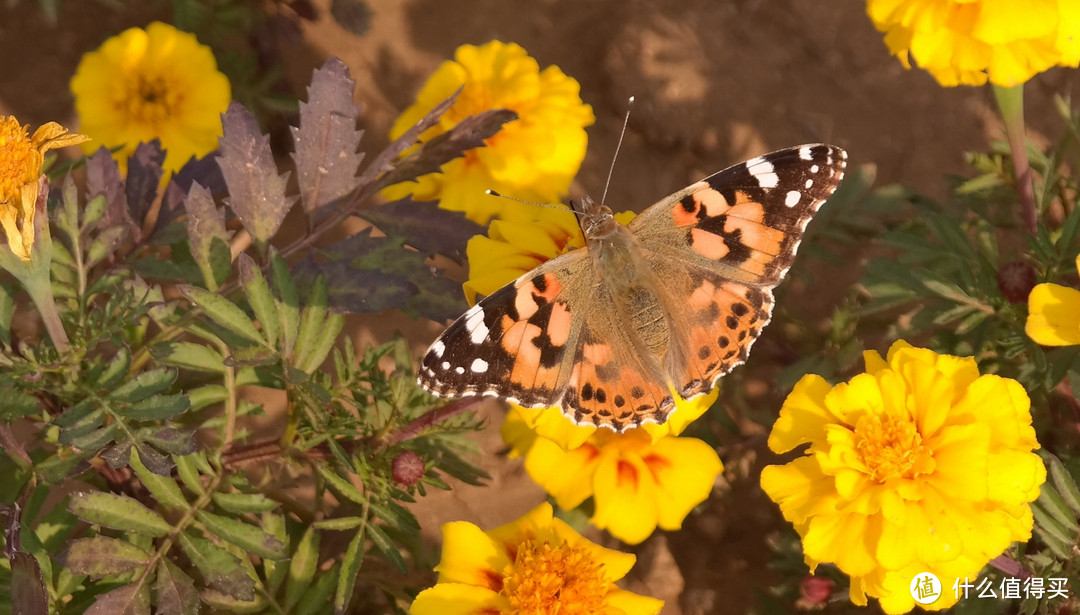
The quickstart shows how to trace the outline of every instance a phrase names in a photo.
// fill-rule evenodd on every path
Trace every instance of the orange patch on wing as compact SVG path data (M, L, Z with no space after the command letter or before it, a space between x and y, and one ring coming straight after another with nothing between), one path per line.
M536 286L530 284L523 286L516 291L514 303L518 317L522 320L528 319L538 311L539 306L533 295Z
M696 310L701 310L708 309L710 305L714 300L716 290L716 286L707 280L703 280L700 286L697 287L688 299L690 307Z
M545 274L543 277L545 284L545 290L541 293L533 285L533 292L548 301L552 301L562 292L563 287L556 277L551 274Z
M605 365L611 362L612 356L612 349L609 343L594 343L592 344L585 344L583 348L583 357L586 362L593 365Z
M564 303L556 303L552 305L552 310L548 325L548 334L552 344L555 346L564 346L568 340L571 331L572 321L571 313Z
M691 229L691 245L694 251L706 258L711 259L720 259L726 256L730 252L729 248L722 237L704 230L697 228Z
M539 349L531 342L543 333L540 328L523 320L514 322L508 317L504 317L502 325L505 332L502 338L502 348L515 358L514 366L510 375L510 381L525 387L531 387L539 375L541 354Z
M705 211L706 215L712 217L728 213L731 208L731 206L720 192L710 188L699 191L694 194L694 199Z

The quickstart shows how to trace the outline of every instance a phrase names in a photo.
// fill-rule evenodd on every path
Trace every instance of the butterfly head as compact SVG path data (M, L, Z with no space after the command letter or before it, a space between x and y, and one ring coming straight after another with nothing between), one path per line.
M595 239L603 237L613 232L618 225L610 208L605 205L596 203L589 196L584 196L579 204L572 203L573 208L578 217L580 226L584 235L588 239Z

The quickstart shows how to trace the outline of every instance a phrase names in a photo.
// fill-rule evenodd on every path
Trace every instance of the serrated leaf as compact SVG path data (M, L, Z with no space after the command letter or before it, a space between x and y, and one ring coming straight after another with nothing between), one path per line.
M222 245L227 251L230 233L226 230L224 209L218 208L210 191L195 181L191 186L184 202L184 207L187 214L186 221L191 254L202 272L205 280L211 280L217 283L212 256L215 243Z
M326 519L319 521L313 523L311 527L321 530L336 531L348 531L353 530L365 524L366 520L362 517L339 517L341 518Z
M187 488L201 496L205 494L205 489L201 479L198 465L199 461L199 455L192 454L180 456L175 457L177 472L179 476Z
M309 526L302 536L293 552L289 567L286 587L284 607L286 612L290 612L298 604L306 589L310 586L318 567L320 537L319 533Z
M144 464L138 451L133 451L130 460L130 465L144 485L159 503L167 507L179 510L186 510L190 507L179 486L171 476L163 476L150 471Z
M279 228L296 198L286 196L287 173L279 176L267 137L261 133L254 115L238 103L232 102L222 118L223 135L220 139L220 153L218 162L229 190L228 203L249 233L261 251L265 251L269 241Z
M39 563L36 558L29 554L21 551L17 551L10 555L10 593L12 613L31 615L47 615L49 604L48 593Z
M85 451L96 452L113 440L119 429L118 423L111 423L98 429L77 435L73 435L73 430L66 430L62 431L58 440L61 443L66 444L74 448Z
M122 242L128 230L123 227L109 227L102 230L92 242L88 250L84 265L87 268L93 267L115 252Z
M217 294L198 287L186 285L181 285L177 288L185 297L203 309L211 320L230 331L250 341L265 344L264 340L252 321L243 310L227 299Z
M190 406L190 402L186 396L178 394L173 395L161 395L146 399L131 406L122 412L123 416L135 420L144 421L167 420L187 410Z
M195 615L199 609L199 595L194 586L194 581L182 570L166 558L162 558L158 563L155 584L157 615Z
M293 610L291 615L314 615L322 612L334 591L339 574L339 565L336 564L328 570L318 575L313 584L308 587Z
M392 163L402 153L415 145L423 132L438 123L443 114L452 107L460 94L461 87L449 97L433 107L430 111L413 126L408 129L399 137L392 142L365 168L358 181L360 185L366 186L382 175L379 184L384 186L397 182L388 180L387 176L393 169Z
M366 504L367 498L349 481L335 473L333 469L325 465L321 464L316 468L320 475L324 478L335 493L362 506Z
M277 297L277 304L282 342L280 346L283 356L292 357L294 350L300 321L299 300L295 284L287 263L276 251L272 251L270 258L271 270L271 281Z
M328 313L327 300L328 290L325 280L318 277L315 281L305 307L302 312L292 364L298 369L310 374L322 364L330 350L325 344L327 334L332 332L334 340L344 324L341 318Z
M228 367L261 366L274 364L278 362L279 356L276 352L263 346L250 346L245 348L241 348L234 351L224 360L224 364Z
M380 526L369 522L367 526L367 533L376 547L386 558L396 568L403 574L407 574L408 570L406 564L399 551L390 538Z
M216 492L212 496L215 503L226 511L238 514L259 513L266 512L274 509L279 505L275 501L259 493L228 493Z
M87 199L102 197L106 206L100 225L104 227L124 227L138 240L140 231L139 226L132 218L128 206L125 184L116 161L107 148L101 146L86 162Z
M193 431L165 427L149 433L142 429L139 434L141 441L168 455L183 456L195 453L197 449ZM172 462L166 459L169 468L171 469Z
M134 153L128 158L128 168L125 186L127 202L131 217L140 227L146 219L153 204L157 199L157 195L163 173L163 165L165 158L165 153L157 139L146 142L142 142L137 145ZM135 241L140 241L137 235Z
M334 609L335 615L344 615L347 611L355 586L358 574L364 558L363 544L364 540L364 531L359 531L354 535L347 548L341 563L341 569L339 573L337 586L334 597Z
M0 406L0 422L9 423L17 419L37 413L40 409L38 400L34 397L26 393L15 390L9 389L4 392L4 399Z
M173 528L171 524L136 500L126 496L102 492L75 493L69 500L68 510L85 521L111 528L153 537L166 536Z
M350 77L348 68L341 60L332 57L325 62L321 68L314 71L308 90L308 102L299 104L300 127L290 127L294 141L293 159L296 165L298 182L304 208L309 213L351 192L357 185L357 172L364 155L357 152L363 132L355 126L361 108L353 102L356 83Z
M94 604L86 610L84 615L150 615L150 599L148 586L144 583L133 583L112 590L98 596Z
M170 369L160 368L137 373L137 375L115 389L108 395L108 399L132 403L138 402L163 392L171 386L176 379L176 372Z
M266 279L252 258L247 253L241 253L238 258L239 276L246 296L254 314L260 325L264 337L271 347L276 347L280 327L279 316L276 303Z
M118 348L115 355L106 368L97 378L97 384L100 389L111 390L117 386L124 376L126 376L131 363L131 354L126 345Z
M196 514L197 519L203 523L208 530L223 540L231 543L261 557L276 560L284 559L288 556L285 544L256 527L230 518L199 510Z
M126 441L122 443L115 443L100 454L103 459L112 467L116 469L126 467L130 462L130 456L132 448L130 441Z
M377 206L361 209L356 215L370 222L387 235L401 237L406 244L426 254L442 254L461 264L465 263L467 242L473 237L484 233L484 228L468 219L462 212L453 212L441 208L434 202L415 202L407 198Z
M205 539L183 532L178 537L181 548L211 586L227 596L237 600L251 602L255 597L255 582L247 573L239 559L224 549Z
M217 350L207 345L190 342L167 342L154 345L150 349L150 354L159 362L165 365L213 373L224 373L225 369L223 357Z
M267 612L267 601L259 594L248 600L241 600L231 597L213 589L206 589L199 593L201 600L211 607L213 613L248 614L262 614Z
M518 113L508 109L490 109L479 114L465 118L448 131L424 143L421 149L402 160L379 181L385 186L415 179L420 176L439 171L441 166L453 159L462 156L468 150L484 146L485 140L491 138L501 130L504 124L518 119Z
M170 457L141 441L132 441L132 446L133 450L138 452L142 464L151 472L157 475L165 477L170 477L173 464ZM183 454L187 454L193 451L189 450ZM145 434L139 434L145 437Z
M1077 526L1075 516L1063 499L1051 485L1044 484L1037 501L1041 506L1043 510L1053 517L1063 528L1070 528L1074 539L1077 532Z
M91 538L80 538L71 542L64 558L64 565L76 574L85 574L94 579L100 579L107 576L135 571L146 565L151 557L150 553L139 547L123 540L102 536L96 536Z
M1056 489L1062 500L1072 511L1073 515L1080 515L1080 489L1071 475L1059 459L1055 456L1049 456L1049 474L1051 482Z

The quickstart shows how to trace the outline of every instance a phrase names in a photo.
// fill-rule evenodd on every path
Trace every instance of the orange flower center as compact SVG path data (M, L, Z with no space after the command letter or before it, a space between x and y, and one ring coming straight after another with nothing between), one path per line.
M567 544L553 545L548 542L538 543L530 538L520 545L514 563L508 566L504 573L502 594L509 600L512 614L563 615L586 615L605 612L607 608L606 596L609 590L609 584L602 567L587 550Z
M41 155L30 139L24 127L21 126L15 117L10 116L0 119L0 203L18 200L18 196L24 185L35 180L40 171Z
M146 125L158 125L166 122L175 117L177 97L165 78L158 76L142 74L136 74L128 84L128 94L118 99L121 106L126 106L126 112L134 122Z
M922 438L912 421L889 415L866 414L858 420L855 427L855 446L873 479L881 483L892 478L912 478L914 473L912 469L923 454Z

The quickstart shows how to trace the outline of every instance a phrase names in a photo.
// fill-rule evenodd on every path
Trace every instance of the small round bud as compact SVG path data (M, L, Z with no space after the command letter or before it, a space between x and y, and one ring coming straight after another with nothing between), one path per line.
M395 458L392 463L392 474L394 481L403 486L410 486L416 483L423 477L425 470L425 464L422 458L412 451L404 451Z
M1027 302L1028 296L1037 283L1036 272L1030 264L1022 262L1013 262L1002 265L997 274L997 281L999 289L1005 299L1011 303L1018 304Z

